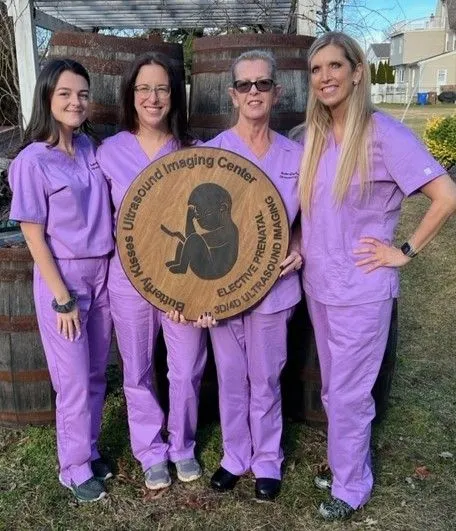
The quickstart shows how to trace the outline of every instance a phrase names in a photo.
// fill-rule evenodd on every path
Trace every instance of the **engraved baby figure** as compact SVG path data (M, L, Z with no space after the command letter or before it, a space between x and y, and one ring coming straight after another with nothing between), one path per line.
M165 263L171 273L182 274L187 272L188 266L200 279L217 279L222 277L230 271L237 259L239 238L238 229L231 217L232 200L228 191L215 183L206 183L197 186L190 195L188 202L185 236L180 232L172 232L161 224L161 229L167 234L179 239L174 260ZM204 232L198 235L194 224L195 220Z

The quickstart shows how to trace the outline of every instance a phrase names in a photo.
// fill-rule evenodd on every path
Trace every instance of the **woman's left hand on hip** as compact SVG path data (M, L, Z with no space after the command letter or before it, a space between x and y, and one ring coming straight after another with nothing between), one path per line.
M363 270L366 274L380 267L400 267L405 265L411 260L399 248L385 243L378 239L373 237L364 237L359 240L363 246L354 250L354 254L359 255L368 255L367 257L355 262L356 266L368 266Z

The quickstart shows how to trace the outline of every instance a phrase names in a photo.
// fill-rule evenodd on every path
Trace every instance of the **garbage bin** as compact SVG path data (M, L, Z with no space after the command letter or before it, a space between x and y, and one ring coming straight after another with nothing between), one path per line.
M434 106L437 102L437 93L434 91L430 91L428 94L428 98L427 100L429 104L433 104Z
M421 105L425 105L427 103L428 93L426 92L421 92L417 93L417 104Z

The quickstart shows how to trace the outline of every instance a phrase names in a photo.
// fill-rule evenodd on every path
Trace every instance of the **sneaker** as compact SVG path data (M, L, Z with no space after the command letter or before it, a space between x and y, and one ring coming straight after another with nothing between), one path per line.
M330 521L335 520L339 520L349 518L353 514L355 510L347 503L339 498L331 497L331 499L325 502L322 502L319 508L319 512L322 517L326 520Z
M318 489L323 490L330 490L332 485L332 479L330 475L326 475L318 475L314 477L314 484Z
M145 483L147 488L152 490L156 490L165 488L171 486L171 480L168 468L167 460L152 466L145 471Z
M195 458L191 458L178 461L175 463L177 474L178 480L185 482L190 482L199 479L202 475L202 471L201 467L198 462Z
M113 477L113 474L109 466L101 457L97 459L92 461L91 464L91 468L95 478L100 481L105 481Z
M61 485L71 490L74 495L78 501L83 502L94 502L99 500L105 497L107 493L102 483L94 477L90 478L78 486L71 480L71 484L66 484L62 478L59 474L59 481Z

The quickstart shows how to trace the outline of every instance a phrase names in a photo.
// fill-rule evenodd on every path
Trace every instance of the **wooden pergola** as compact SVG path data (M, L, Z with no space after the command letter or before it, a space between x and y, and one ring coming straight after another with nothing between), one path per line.
M0 0L7 4L9 16L13 17L21 99L21 109L25 124L31 115L33 93L38 71L38 57L36 41L36 26L50 30L95 31L102 29L151 29L237 27L251 25L264 25L277 31L286 33L295 21L298 35L314 35L316 26L314 22L321 7L321 0L49 0Z

